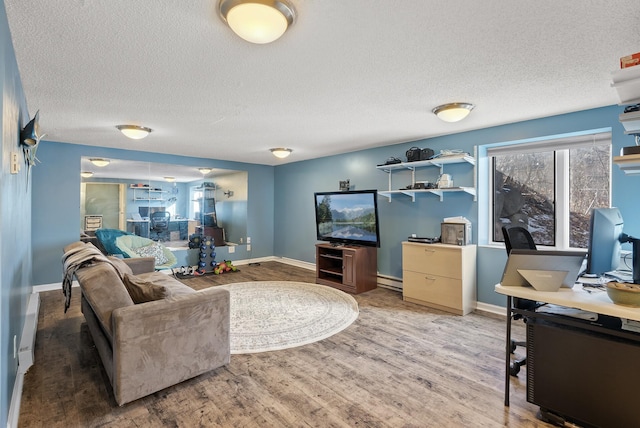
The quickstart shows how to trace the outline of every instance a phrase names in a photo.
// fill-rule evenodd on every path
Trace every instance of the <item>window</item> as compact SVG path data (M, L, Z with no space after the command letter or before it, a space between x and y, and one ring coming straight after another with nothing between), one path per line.
M577 248L586 248L588 243L590 209L596 207L610 207L611 134L607 132L489 148L487 152L490 162L490 171L493 190L490 203L491 235L493 243L504 242L501 227L508 225L520 225L528 229L537 245L553 247L560 249Z
M203 193L200 186L195 186L190 188L190 199L191 203L189 209L189 216L194 219L201 220L201 202L203 197Z

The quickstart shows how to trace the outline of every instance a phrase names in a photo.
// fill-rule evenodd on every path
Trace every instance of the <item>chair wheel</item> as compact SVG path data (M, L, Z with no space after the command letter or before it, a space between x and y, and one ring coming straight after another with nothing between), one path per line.
M510 365L510 369L509 371L511 376L517 377L517 376L520 371L520 366L516 364L512 363Z

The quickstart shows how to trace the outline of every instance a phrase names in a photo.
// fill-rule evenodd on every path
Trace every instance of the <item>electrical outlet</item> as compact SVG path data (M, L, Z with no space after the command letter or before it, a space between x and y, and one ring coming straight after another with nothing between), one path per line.
M241 236L240 240L240 244L243 244L243 239Z
M231 255L231 253L235 253L235 246L228 246L228 251Z
M246 239L247 244L250 244L251 243L251 239L252 238L248 237Z
M247 244L246 249L247 251L251 251L251 245L249 244Z

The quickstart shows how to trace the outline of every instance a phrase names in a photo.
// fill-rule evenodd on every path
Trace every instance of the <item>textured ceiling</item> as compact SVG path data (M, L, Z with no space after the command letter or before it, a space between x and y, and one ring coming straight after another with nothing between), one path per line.
M217 15L217 0L68 0L64 1L4 0L30 115L40 109L40 125L46 140L274 165L614 104L619 102L609 74L619 67L619 57L640 51L640 3L636 0L527 1L417 0L290 0L297 12L296 22L281 39L269 45L253 45L235 36ZM436 105L457 101L471 102L477 106L466 120L454 124L442 122L430 112ZM114 127L119 124L140 124L155 130L147 139L136 141L126 139ZM275 159L267 149L282 146L294 149L287 160Z

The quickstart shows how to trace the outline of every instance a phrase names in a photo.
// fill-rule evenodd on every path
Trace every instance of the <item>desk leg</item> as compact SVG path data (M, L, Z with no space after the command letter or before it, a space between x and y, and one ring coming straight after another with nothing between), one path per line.
M512 307L512 296L507 296L507 305L506 338L506 342L505 373L505 394L504 405L509 407L510 387L510 376L511 334Z

